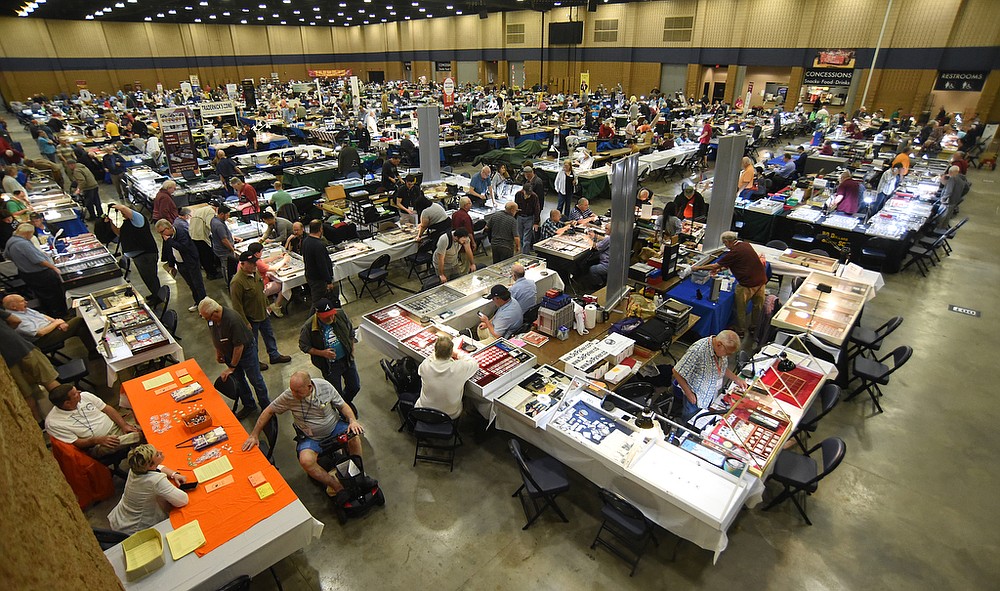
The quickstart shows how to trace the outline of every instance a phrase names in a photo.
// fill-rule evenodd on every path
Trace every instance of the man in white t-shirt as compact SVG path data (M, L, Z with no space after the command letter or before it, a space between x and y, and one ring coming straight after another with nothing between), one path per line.
M130 443L122 443L123 436L130 433L139 433L138 428L126 422L119 413L96 396L88 392L80 392L74 385L64 384L53 389L48 396L53 406L45 420L45 428L51 437L73 445L98 459L125 446L139 443L139 438Z
M435 343L434 356L423 361L418 368L422 383L420 395L415 404L416 407L433 408L448 414L452 419L456 419L461 415L463 408L463 395L466 382L475 374L479 367L477 362L473 357L455 350L451 336L441 334Z

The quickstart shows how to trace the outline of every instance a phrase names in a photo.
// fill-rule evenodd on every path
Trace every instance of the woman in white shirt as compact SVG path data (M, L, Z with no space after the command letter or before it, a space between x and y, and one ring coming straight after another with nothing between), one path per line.
M558 195L558 199L557 208L564 216L568 216L572 206L572 196L574 195L577 182L573 168L573 162L570 158L563 161L563 167L557 175L554 183L554 187Z
M187 506L188 495L176 487L186 482L186 478L175 470L165 467L161 463L165 455L150 444L142 444L131 450L127 459L130 469L122 498L108 516L109 522L113 530L129 534L133 534L143 529L149 528L166 519L170 508Z
M455 351L453 341L449 335L441 335L435 343L434 356L423 361L417 369L422 381L421 394L414 406L437 409L447 414L453 419L457 419L462 413L463 408L462 403L465 384L478 370L478 363L471 356Z

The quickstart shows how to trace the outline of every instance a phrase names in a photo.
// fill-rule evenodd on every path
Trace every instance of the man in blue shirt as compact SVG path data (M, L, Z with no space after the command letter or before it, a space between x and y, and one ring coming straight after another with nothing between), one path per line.
M35 231L35 227L28 223L21 223L5 245L4 257L15 264L18 271L18 275L37 296L46 312L55 317L64 317L67 312L65 294L60 273L50 257L39 249L31 239Z
M478 333L480 340L487 340L491 338L507 338L513 336L523 323L523 311L519 303L513 299L507 287L498 284L493 286L487 296L498 308L492 319L480 312L480 321Z
M110 175L112 180L112 184L115 188L120 200L124 200L126 197L125 185L123 179L127 165L126 160L118 153L117 148L118 144L110 146L108 153L103 157L102 162L104 168Z
M701 409L708 408L722 388L727 377L745 389L745 382L728 368L728 357L740 349L740 341L738 335L731 330L723 330L719 334L700 339L691 346L678 362L673 370L673 383L676 395L684 397L684 405L681 417L687 422Z
M585 198L581 198L576 206L571 211L569 215L569 220L575 224L573 225L584 225L594 221L598 218L589 208L589 200Z
M360 390L360 380L354 356L355 331L347 314L340 309L339 299L332 299L321 298L314 303L316 313L305 322L301 328L299 338L299 347L302 352L309 354L312 362L323 374L324 379L330 382L348 404L353 400Z
M492 173L490 166L483 166L479 174L474 175L470 181L470 188L467 194L482 201L486 201L491 197Z
M536 305L536 287L535 282L525 277L525 267L520 263L515 263L511 268L511 275L514 281L509 290L513 299L519 304L523 312L525 312Z

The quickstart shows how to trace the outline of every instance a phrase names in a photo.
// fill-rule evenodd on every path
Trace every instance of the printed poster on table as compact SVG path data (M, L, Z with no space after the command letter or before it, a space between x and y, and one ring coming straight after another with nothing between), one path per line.
M166 156L170 174L174 176L180 176L185 171L191 171L198 172L197 153L189 124L189 110L186 106L177 108L157 109L156 113L162 135L163 149Z

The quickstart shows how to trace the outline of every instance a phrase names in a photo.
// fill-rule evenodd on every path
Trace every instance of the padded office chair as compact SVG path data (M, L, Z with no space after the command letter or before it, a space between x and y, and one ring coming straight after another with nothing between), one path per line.
M414 423L413 433L416 437L414 458L413 465L415 466L418 460L447 464L453 472L455 451L463 442L458 430L457 419L452 419L444 412L436 409L424 407L415 407L409 411L409 417ZM428 450L433 450L444 453L421 453L421 449Z
M871 359L861 356L855 357L853 361L851 382L857 379L861 379L861 384L844 399L851 400L863 391L868 393L878 413L884 412L878 400L883 394L879 385L888 385L890 375L904 365L911 358L913 351L912 347L904 345L895 349L880 359ZM885 364L891 358L892 366Z
M553 458L547 456L532 461L522 452L519 442L515 439L509 439L509 448L518 466L523 484L511 495L520 499L527 521L522 529L526 531L545 509L550 507L559 515L563 522L568 523L568 519L556 503L556 497L569 489L569 483L563 465ZM532 510L529 514L529 502Z
M881 272L888 257L888 252L892 245L889 240L882 238L869 238L862 247L860 264L866 268L876 270Z
M83 359L76 358L55 367L58 375L58 381L63 384L72 383L79 389L81 382L90 386L90 391L96 391L98 387L94 383L87 379L89 372L87 365Z
M812 224L801 222L796 224L793 229L793 236L791 240L791 248L798 250L807 251L817 243L815 236L816 229Z
M803 455L784 449L776 459L770 479L782 484L783 490L762 510L766 511L790 498L808 526L812 524L805 510L805 495L800 503L797 497L801 492L810 495L816 491L821 480L831 473L841 464L846 452L846 445L843 440L832 436L810 449ZM822 449L822 472L817 463L810 455L818 449Z
M888 320L880 326L873 330L857 324L852 330L850 334L850 344L847 351L849 360L859 355L868 357L867 353L872 353L879 350L885 338L898 328L903 323L903 316L896 316Z
M378 303L373 287L377 288L381 286L388 290L390 294L394 294L387 281L388 276L388 272L387 268L391 260L390 254L383 254L376 258L367 270L359 272L358 275L363 284L359 294L356 290L356 297L360 299L363 295L366 289L375 302Z
M811 434L814 433L821 419L827 415L839 402L842 392L839 386L831 382L826 382L819 394L819 398L812 403L804 413L792 436L804 452L808 451L806 445Z
M639 509L614 492L601 488L599 494L602 501L601 511L603 522L592 544L591 550L600 544L625 561L631 566L630 577L634 575L638 564L650 541L659 546L654 534L654 527ZM601 537L606 531L611 537Z

